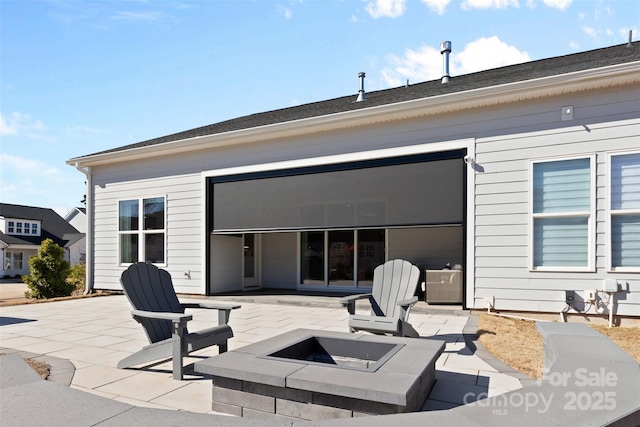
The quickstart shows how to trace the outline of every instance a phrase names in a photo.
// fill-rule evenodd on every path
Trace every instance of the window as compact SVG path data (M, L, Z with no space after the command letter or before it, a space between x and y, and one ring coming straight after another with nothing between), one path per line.
M640 270L640 153L633 154L618 154L610 156L610 181L609 185L610 199L610 269L615 270Z
M593 251L592 247L594 196L593 157L576 159L536 162L532 163L532 209L531 234L532 238L531 253L531 268L537 270L593 270Z
M35 222L17 221L7 221L7 228L6 233L9 234L32 235L39 235L39 223Z
M23 254L20 252L5 252L5 270L23 270Z
M126 264L134 263L140 260L148 262L161 264L165 263L165 197L156 197L137 200L125 200L119 202L119 264Z

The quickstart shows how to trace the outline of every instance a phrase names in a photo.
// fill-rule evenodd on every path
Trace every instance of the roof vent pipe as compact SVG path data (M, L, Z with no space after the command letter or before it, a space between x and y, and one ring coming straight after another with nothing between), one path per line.
M364 72L360 72L359 71L358 76L360 80L360 87L358 96L356 100L356 102L360 102L365 100L364 82L365 74Z
M441 54L443 54L443 75L440 83L446 83L450 81L449 66L449 55L451 52L451 41L445 41L441 43Z
M628 37L628 42L627 47L633 47L632 40L632 30L629 30Z

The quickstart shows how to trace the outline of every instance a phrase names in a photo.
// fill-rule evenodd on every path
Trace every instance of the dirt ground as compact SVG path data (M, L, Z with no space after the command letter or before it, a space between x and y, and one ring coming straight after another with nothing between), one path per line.
M535 326L535 322L531 321L481 314L478 323L478 330L479 340L485 347L490 352L497 358L519 371L526 374L535 379L541 379L543 375L543 340ZM609 328L604 325L588 325L610 339L631 356L640 363L640 328L634 327L619 327Z
M27 291L27 286L19 279L0 279L0 306L13 305L27 301L27 300L24 296L25 291Z

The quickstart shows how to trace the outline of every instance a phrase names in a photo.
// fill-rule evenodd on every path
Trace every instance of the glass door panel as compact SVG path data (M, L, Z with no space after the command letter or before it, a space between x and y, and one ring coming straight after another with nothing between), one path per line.
M354 282L354 231L329 231L328 236L329 262L329 284L334 285L346 285L353 286Z
M325 245L324 232L301 232L301 249L300 253L301 259L301 278L300 283L305 284L320 284L324 285L325 281L325 255Z
M243 239L243 286L245 289L250 288L254 288L259 286L257 274L257 264L258 260L257 253L256 234L244 234Z
M372 286L373 282L373 270L379 265L385 262L385 229L373 229L369 230L358 230L357 272L358 286Z

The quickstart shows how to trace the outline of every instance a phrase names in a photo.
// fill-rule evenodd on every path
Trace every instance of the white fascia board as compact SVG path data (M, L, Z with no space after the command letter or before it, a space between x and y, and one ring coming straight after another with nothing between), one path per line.
M167 155L231 145L257 142L375 124L383 122L397 121L439 114L560 95L577 92L640 83L640 61L628 63L501 85L377 106L327 115L197 137L106 153L68 159L67 164L79 167L93 166Z
M42 246L39 244L8 244L7 247L13 250L37 250Z

